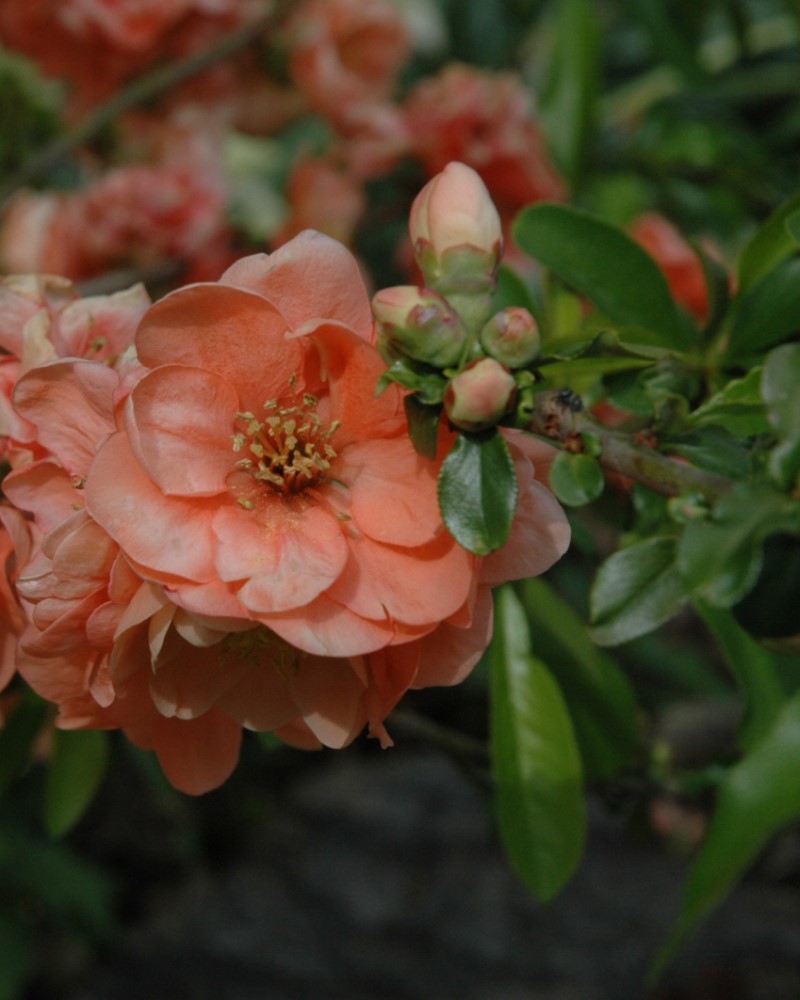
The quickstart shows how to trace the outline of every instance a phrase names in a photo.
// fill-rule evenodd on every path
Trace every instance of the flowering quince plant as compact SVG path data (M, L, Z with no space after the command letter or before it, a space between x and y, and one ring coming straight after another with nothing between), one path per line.
M413 713L414 690L465 682L486 696L489 738L463 753L490 771L495 825L512 865L539 901L553 899L577 868L586 839L586 789L648 818L652 833L695 852L680 917L661 964L784 826L800 821L800 407L800 195L795 193L800 117L784 112L785 43L798 37L797 16L746 3L676 11L667 4L495 4L489 33L482 2L397 4L386 0L30 0L0 0L0 778L0 798L46 771L46 826L58 835L78 821L100 782L108 745L150 751L173 787L196 796L229 780L252 731L300 749L344 748L364 734L386 748L416 725L454 754L465 738ZM665 714L700 700L718 720L734 701L740 712L724 746L685 766L680 738L661 734ZM769 138L753 127L766 85ZM718 101L727 113L699 118L696 101Z
M154 750L174 785L193 794L215 787L229 775L237 760L242 727L271 732L300 747L345 746L365 727L388 746L385 718L408 687L455 683L473 668L491 638L491 586L541 573L564 553L570 532L561 507L535 475L535 463L549 447L512 438L502 446L515 487L505 543L465 545L443 525L436 483L453 455L454 433L443 427L429 456L414 451L400 388L392 383L375 396L385 365L373 344L369 301L353 257L332 239L307 230L272 254L242 258L213 283L190 284L131 314L133 291L114 298L115 316L139 320L129 344L83 349L20 370L11 403L30 453L3 481L14 515L29 514L34 542L18 562L14 583L28 620L15 659L21 675L36 692L59 707L58 725L67 728L122 728L137 745ZM446 202L430 201L431 251L455 288L468 273L462 297L483 299L500 254L491 202L476 174L455 164L456 186L443 174ZM51 282L10 282L7 347L25 359L32 328L42 326L48 347L66 336L66 313L88 314L88 301L76 300L53 314ZM447 407L454 424L493 426L508 408L491 378L474 366L452 380L456 401ZM476 194L484 230L473 237L469 214ZM94 304L97 335L112 302ZM506 397L515 388L503 365L498 366ZM450 213L456 228L438 232L440 217ZM475 241L492 239L488 256Z

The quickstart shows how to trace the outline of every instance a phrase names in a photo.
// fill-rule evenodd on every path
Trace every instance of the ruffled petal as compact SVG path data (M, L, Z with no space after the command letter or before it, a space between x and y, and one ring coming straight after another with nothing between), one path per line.
M380 441L370 441L349 446L335 470L350 487L350 509L359 530L374 540L400 546L416 547L428 543L444 531L437 496L437 469L432 463L420 457L406 437Z
M339 578L328 590L328 596L364 618L379 620L386 618L414 626L441 621L459 609L469 594L475 557L456 544L450 536L444 534L424 547L407 549L381 545L366 537L348 539L350 554L347 565Z
M326 317L345 324L365 339L371 338L372 320L369 300L357 261L341 243L313 230L305 230L271 254L257 254L242 258L226 270L220 279L222 284L252 289L274 302L293 329L315 317Z
M260 620L293 646L314 655L337 657L351 657L371 652L390 643L394 636L394 625L388 618L380 621L370 621L355 614L329 598L326 594L321 594L318 598L301 608L274 615L258 615Z
M124 434L119 433L112 436L98 452L84 490L87 508L92 515L120 545L133 562L151 574L188 579L203 582L214 577L213 559L215 542L211 527L213 516L220 503L213 498L194 498L166 497L141 468Z
M333 748L340 748L350 742L365 724L366 718L363 704L364 686L347 660L337 660L306 657L300 664L298 669L289 679L290 690L307 726L323 745Z
M304 349L301 343L286 338L287 322L273 304L254 292L219 284L196 284L174 291L155 304L142 319L135 338L140 363L152 369L160 365L176 364L203 369L219 376L238 389L242 409L258 412L265 401L286 395L290 379L302 370Z
M222 581L247 580L237 593L239 600L254 614L280 612L303 606L313 600L339 576L347 560L347 548L338 521L323 508L310 505L301 499L291 502L275 495L251 511L230 505L220 510L214 520L214 530L219 541L216 560L219 576Z
M119 379L114 371L101 363L86 361L55 361L34 368L19 380L14 393L14 404L23 417L37 425L39 442L57 457L71 475L82 476L87 473L98 445L114 431L113 398Z
M132 391L125 408L125 423L132 449L152 480L167 495L192 496L211 496L226 491L226 476L234 469L235 458L232 441L235 420L239 405L238 393L229 383L211 372L175 365L165 365L144 376Z

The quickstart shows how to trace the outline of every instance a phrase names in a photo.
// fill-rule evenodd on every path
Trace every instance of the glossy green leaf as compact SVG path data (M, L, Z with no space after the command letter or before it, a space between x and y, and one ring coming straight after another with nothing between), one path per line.
M698 613L718 641L744 700L744 714L739 729L739 739L743 749L750 750L772 727L785 700L774 657L763 645L752 638L735 620L729 611L716 608L699 600L695 605Z
M567 451L559 451L552 462L549 472L549 486L560 501L569 506L582 506L596 499L601 495L605 482L602 470L596 458L584 453L575 454Z
M790 259L779 264L748 291L740 294L734 302L733 319L728 348L728 357L738 359L744 359L757 355L762 351L779 343L800 330L800 259Z
M460 434L452 450L443 462L438 481L439 503L445 525L457 541L467 550L479 555L485 555L501 547L508 539L518 498L518 487L514 465L504 438L500 433L494 431L479 435Z
M522 210L514 225L515 239L521 248L548 268L574 289L591 300L609 320L622 326L638 328L641 341L675 348L679 350L690 346L699 336L691 323L677 308L670 294L665 277L651 257L620 229L581 210L561 205L541 203Z
M46 827L53 837L67 833L80 818L91 801L105 772L108 756L107 732L99 730L55 730L51 758L45 788L44 813Z
M541 326L542 320L542 307L534 290L528 286L518 273L508 266L501 264L498 273L497 287L492 300L491 313L492 315L502 309L514 306L526 308L537 320Z
M551 28L551 43L545 56L546 64L537 93L537 109L556 161L573 188L580 179L597 92L599 33L594 5L588 0L565 0L552 8L555 16Z
M531 631L532 652L547 664L563 693L573 722L587 780L608 778L630 759L638 743L635 696L624 674L610 656L595 645L590 638L585 624L568 604L541 577L523 582L519 590Z
M615 553L600 567L591 591L590 603L592 627L590 634L599 645L615 645L645 634L667 621L680 611L688 599L687 590L675 567L675 540L670 537L656 537L632 545Z
M584 848L586 823L580 757L571 722L559 688L544 663L530 654L530 638L524 612L511 587L504 587L497 592L495 633L490 652L491 688L491 748L495 781L495 811L500 834L511 864L537 899L545 902L555 896L576 868Z
M752 862L771 837L783 827L800 817L800 692L787 702L773 725L753 747L750 753L728 772L719 787L716 807L701 851L689 875L680 916L672 933L656 964L656 973L666 964L690 931L723 897Z
M750 370L744 377L732 380L726 384L703 404L690 414L688 422L692 426L706 426L716 424L726 427L731 433L746 436L761 434L769 430L769 425L761 395L761 380L762 368L758 366Z
M425 458L434 459L437 453L439 426L442 407L427 405L421 402L416 395L410 394L405 397L403 401L406 414L410 438L417 452Z
M793 533L800 527L800 506L790 498L765 485L740 483L717 504L710 519L688 523L678 546L677 566L687 588L695 595L717 606L728 607L742 598L755 583L761 567L761 543L768 534L783 530Z
M787 223L800 209L800 193L787 200L756 232L740 254L737 284L741 294L750 290L781 262L797 250L797 244Z
M683 457L694 465L722 475L737 479L746 477L750 468L749 456L743 441L722 427L716 426L703 428L677 436L666 436L662 441L663 449L667 453Z

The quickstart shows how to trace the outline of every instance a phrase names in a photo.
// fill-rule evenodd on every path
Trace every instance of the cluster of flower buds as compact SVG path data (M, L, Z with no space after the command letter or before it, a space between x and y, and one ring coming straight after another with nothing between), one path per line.
M452 162L423 188L412 205L409 229L416 259L426 287L398 286L378 292L372 302L377 325L377 344L388 365L404 359L440 371L447 384L443 392L444 408L453 427L474 432L493 427L509 414L517 398L520 379L527 385L531 375L522 372L539 354L540 338L535 318L523 307L506 307L492 315L492 304L503 247L500 217L479 174L462 163Z

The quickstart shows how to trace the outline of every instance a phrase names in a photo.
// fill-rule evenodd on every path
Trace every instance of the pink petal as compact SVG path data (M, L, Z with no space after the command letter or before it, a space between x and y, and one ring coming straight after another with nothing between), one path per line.
M159 663L150 679L150 690L154 703L160 714L168 718L190 719L199 717L215 705L222 694L236 682L246 669L244 662L227 662L219 645L202 649L192 647L178 636L174 631L170 631L162 655L165 662Z
M20 509L34 512L36 523L44 534L57 528L66 518L75 513L75 505L84 501L83 493L75 488L68 473L50 460L42 460L9 473L2 482L2 489L6 496Z
M246 728L258 731L270 731L285 725L298 715L298 709L289 689L286 677L281 675L272 663L259 662L250 665L240 673L237 679L218 699L218 706Z
M133 451L152 480L168 495L191 496L211 496L227 490L225 478L234 469L235 459L232 438L239 400L236 390L227 382L210 372L176 365L165 365L145 375L134 388L126 404L125 421Z
M439 509L437 490L437 469L433 464L419 456L407 437L388 440L370 441L348 447L336 469L350 488L350 508L359 530L374 540L402 546L416 547L431 541L444 530Z
M289 678L289 687L306 724L323 745L338 749L350 742L366 722L363 705L364 687L348 661L308 657L301 662L298 671Z
M188 720L160 718L153 726L152 743L167 779L179 790L192 795L200 795L219 787L232 773L238 761L241 742L241 726L221 712L213 709L196 719Z
M506 581L529 578L541 574L551 567L568 550L570 539L570 527L563 509L550 491L538 481L532 480L526 484L520 483L520 497L508 542L501 549L482 559L481 583L495 586Z
M274 302L289 322L294 329L313 318L329 318L347 325L365 339L370 339L372 324L371 309L358 264L350 252L338 242L316 231L307 229L271 254L256 254L237 261L220 278L220 283L252 289Z
M167 364L176 364L203 369L219 376L238 390L242 409L259 413L264 402L286 394L290 378L303 370L303 348L299 342L286 339L287 322L275 306L261 296L249 291L218 284L198 284L179 289L162 298L144 315L136 335L136 346L140 363L151 368Z
M113 410L113 395L119 381L117 374L105 365L87 361L55 361L35 367L19 380L14 393L14 404L20 414L38 426L38 441L56 456L71 475L82 476L86 474L99 444L115 429Z
M386 618L411 625L423 625L443 620L459 609L469 593L475 558L456 544L450 536L444 533L427 546L411 550L381 545L366 537L349 539L350 555L347 565L339 578L328 590L328 596L364 618L379 620Z
M396 385L389 385L378 397L376 393L378 381L386 366L375 348L355 335L350 329L335 323L322 322L301 331L317 346L324 377L328 379L330 395L330 419L342 421L333 441L334 447L339 450L348 444L366 439L392 437L406 432L407 425L400 391Z
M394 627L388 619L381 621L369 621L355 614L333 601L326 594L322 594L305 607L275 615L259 615L259 619L293 646L310 653L321 656L346 657L362 655L389 644L394 636Z
M419 641L421 656L419 668L413 687L418 688L453 685L465 679L477 663L490 642L493 628L493 607L491 590L488 586L479 588L471 626L463 628L444 622L434 631Z
M155 575L183 578L201 582L214 577L213 554L215 545L210 524L218 504L213 498L194 498L166 497L144 472L136 459L124 434L119 433L112 436L98 452L84 490L88 511L120 545L133 562Z
M280 612L303 606L313 600L339 576L347 558L347 547L337 521L323 508L311 505L299 497L292 501L276 496L265 500L252 511L231 505L222 508L214 519L214 529L219 542L216 563L222 581L247 580L236 596L254 614Z

